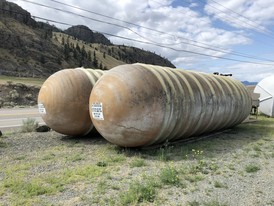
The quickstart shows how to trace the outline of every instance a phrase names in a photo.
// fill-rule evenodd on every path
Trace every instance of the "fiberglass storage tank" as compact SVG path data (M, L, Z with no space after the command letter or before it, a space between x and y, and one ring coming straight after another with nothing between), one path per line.
M255 93L259 93L260 94L259 101L259 111L268 116L273 117L274 117L274 75L272 76L270 76L263 79L257 84L254 90Z
M161 143L168 141L172 141L231 127L240 123L248 117L251 109L251 98L244 85L240 82L229 77L218 76L195 72L143 64L135 64L131 65L124 65L115 67L103 75L95 85L91 93L90 100L90 114L94 125L99 133L107 140L115 144L126 147L135 147Z
M39 112L42 118L49 127L59 133L67 135L84 135L88 133L94 129L94 128L89 115L89 99L90 93L92 89L98 78L102 76L103 72L102 70L85 69L81 68L77 68L75 69L67 69L61 70L55 73L48 78L44 83L41 88L39 92L38 99L38 106Z

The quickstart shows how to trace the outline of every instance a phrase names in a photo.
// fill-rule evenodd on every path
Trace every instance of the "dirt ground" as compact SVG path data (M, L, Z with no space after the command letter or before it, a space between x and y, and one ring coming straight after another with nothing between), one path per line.
M235 206L266 206L274 205L274 119L261 117L256 122L243 124L222 133L198 141L166 145L156 148L137 149L121 148L108 142L100 136L70 137L52 131L47 133L17 133L9 132L4 134L0 139L0 205L150 205L170 205L195 206L199 205L210 206L224 205Z

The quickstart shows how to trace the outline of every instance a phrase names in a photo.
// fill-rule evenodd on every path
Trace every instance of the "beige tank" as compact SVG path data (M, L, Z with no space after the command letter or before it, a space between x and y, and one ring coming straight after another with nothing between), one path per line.
M85 69L81 68L74 69L67 69L59 71L50 76L44 83L41 88L39 92L38 99L38 108L42 118L48 126L57 132L67 135L84 135L90 132L94 128L91 121L89 114L89 99L90 93L94 85L98 79L103 74L102 70Z
M91 93L90 100L90 114L94 125L99 133L109 141L115 144L126 147L133 147L144 146L182 139L231 127L240 123L247 118L251 109L251 99L248 92L242 83L229 77L219 76L178 69L172 69L163 67L141 64L117 66L106 73L98 81L95 85Z

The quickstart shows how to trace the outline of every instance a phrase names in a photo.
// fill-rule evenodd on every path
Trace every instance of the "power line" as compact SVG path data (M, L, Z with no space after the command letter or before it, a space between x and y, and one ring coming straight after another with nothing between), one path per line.
M107 33L105 32L97 31L95 32L103 33L103 34L115 37L120 38L127 40L133 41L141 43L148 44L156 46L163 48L165 48L180 52L184 52L199 55L204 56L221 59L233 61L248 63L252 64L267 65L274 65L265 63L254 62L242 60L230 58L217 56L215 55L211 55L203 53L192 51L187 50L183 49L178 49L166 46L163 45L158 43L152 42L146 42L134 39L129 38L116 35ZM44 20L61 24L66 25L68 25L73 26L70 24L66 23L49 19L36 16L32 16L35 18ZM58 10L63 10L55 8ZM69 12L69 13L73 13L74 14L73 12ZM78 15L81 16L83 15ZM4 10L3 8L2 10Z
M93 14L101 16L109 19L118 21L131 25L135 26L139 28L143 28L148 30L163 34L173 37L173 38L182 39L200 44L205 46L200 46L195 44L183 41L176 44L182 44L180 43L186 44L197 47L201 48L215 51L220 52L224 54L230 54L247 58L251 58L259 60L268 61L274 61L274 60L272 60L264 58L258 58L258 57L233 51L228 51L221 48L216 47L213 49L211 45L210 45L193 40L186 38L176 36L163 31L161 31L147 27L143 26L127 21L122 20L117 18L112 17L92 11L68 4L55 0L50 0L50 1L63 5L73 8L83 11ZM151 42L158 43L150 39L144 37L138 34L137 35L146 40L153 41ZM158 2L159 1L151 0L163 6L165 6L165 5ZM174 46L175 44L165 44L161 43L162 45L171 46L173 45Z
M273 61L274 60L263 58L258 58L258 57L247 54L241 53L242 52L230 51L229 52L225 49L220 47L216 47L215 45L216 50L215 48L214 50L224 53L230 53L234 55L240 56L248 58L253 58L259 60L269 61ZM211 46L211 45L204 43L193 40L191 40L186 38L182 38L184 39L192 41L199 44L207 46ZM256 40L268 46L270 45L274 45L269 42L266 43L266 42L260 40ZM148 1L152 1L162 6L166 6L166 5L159 2L159 1L154 0L150 0ZM274 38L272 36L266 35L269 36L270 38ZM204 3L200 0L198 0L202 3ZM201 19L199 20L203 21L205 20ZM260 32L262 33L265 31ZM197 46L199 47L198 44ZM219 11L221 11L220 9ZM256 27L255 29L257 29ZM231 23L231 20L230 21Z
M70 14L72 14L80 17L99 22L129 30L130 31L147 41L164 46L173 46L176 44L165 44L156 42L141 35L130 28L125 26L113 23L104 21L89 17L69 11L46 5L34 2L27 0L20 0L26 2L40 6ZM239 52L229 51L222 49L220 49L217 47L214 48L210 45L202 43L192 40L185 38L172 35L171 36L181 39L184 39L188 41L192 41L199 44L205 45L207 46L202 46L187 42L183 41L179 43L181 43L190 45L195 47L222 53L224 54L228 54L236 56L239 56L251 59L257 59L255 60L274 62L274 60L272 60L264 58L259 58L255 56L244 54ZM97 15L103 16L108 18L117 20L140 27L142 26L130 22L117 19L110 17L106 15L99 14L98 12L94 12L74 6L60 2L56 0L49 0L55 2L56 2L63 5L89 12L90 13L94 13ZM144 28L159 32L163 34L169 35L171 35L165 32L161 31L160 31L146 27L142 27ZM206 47L209 46L211 47Z
M115 20L131 25L138 27L139 27L152 31L156 31L154 32L165 34L165 32L154 29L147 27L136 24L131 22L116 18L112 17L89 10L84 9L76 6L65 3L55 0L50 0L50 1L63 5L73 8L93 14L104 17L110 19Z
M158 30L144 26L138 24L123 20L109 16L92 11L84 9L81 8L73 5L68 4L55 0L50 0L50 1L63 5L83 11L100 16L113 20L119 21L130 25L136 26L137 28L141 28L155 32L162 34L164 34L177 39L182 39L195 42L197 43L199 43L193 40L181 37L167 33L168 32ZM186 43L187 42L183 42L181 43ZM168 44L171 45L175 45L173 44ZM179 44L181 44L180 43L176 43ZM203 44L202 42L201 44Z
M53 7L39 3L34 2L27 0L20 0L22 1L37 5L43 7L47 8L52 9L66 13L78 16L84 18L94 21L106 24L111 25L125 29L130 31L140 37L148 41L150 41L154 43L158 43L143 36L136 32L132 29L128 27L114 23L109 22L102 20L97 19L89 17L79 14L69 11L62 9L58 9L60 8Z
M211 1L220 6L233 13L237 15L238 16L239 16L252 23L254 27L263 27L260 25L256 22L252 20L237 12L236 12L233 10L227 7L226 7L223 5L213 0L211 0ZM264 26L262 30L265 30ZM267 30L266 31L267 33Z
M130 38L117 35L105 32L93 30L96 32L101 33L105 35L123 39L140 43L152 45L173 50L173 51L189 53L197 55L205 56L209 57L216 58L220 59L233 61L246 63L260 65L269 65L274 66L274 64L261 63L248 61L235 59L231 58L221 57L219 56L206 54L192 51L181 49L176 49L171 47L163 46L163 45L150 42L147 42ZM35 16L33 16L34 18L49 21L47 22L52 22L64 25L74 26L71 24L53 20L46 18Z
M211 4L208 4L208 6L213 8L214 9L221 12L218 14L222 13L226 15L227 17L228 18L222 17L225 19L231 22L232 23L234 23L240 25L242 27L249 28L244 25L249 25L252 29L269 37L270 38L274 39L274 37L263 29L259 28L257 28L257 27L253 25L248 22L245 21L240 18L235 18L235 17L230 15L222 10L216 7ZM223 6L222 7L226 8L226 7L222 5L219 3L216 4ZM197 1L201 1L199 2L204 3L200 0ZM229 9L227 7L227 10L231 10ZM237 14L237 13L233 11L233 12ZM241 24L238 23L241 22ZM246 16L245 18L247 19ZM250 21L249 18L248 20ZM213 2L215 2L214 0ZM235 21L236 19L236 23Z

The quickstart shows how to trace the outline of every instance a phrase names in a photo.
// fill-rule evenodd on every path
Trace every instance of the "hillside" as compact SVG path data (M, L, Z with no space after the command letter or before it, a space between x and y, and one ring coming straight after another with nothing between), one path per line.
M79 26L73 26L65 30L64 33L68 34L69 35L84 41L88 43L100 43L106 45L112 45L112 44L104 35L97 32L94 32L87 27L82 25L77 25Z
M155 64L164 66L175 67L170 61L154 53L137 48L119 45L114 45L102 34L94 32L89 28L83 25L75 26L62 31L54 26L44 23L38 22L31 18L31 14L15 4L4 0L0 0L0 37L1 41L0 48L0 74L9 76L40 77L46 77L61 69L65 68L84 67L100 69L109 69L115 66L127 63L132 63L139 62L151 64ZM84 30L87 32L82 32Z

